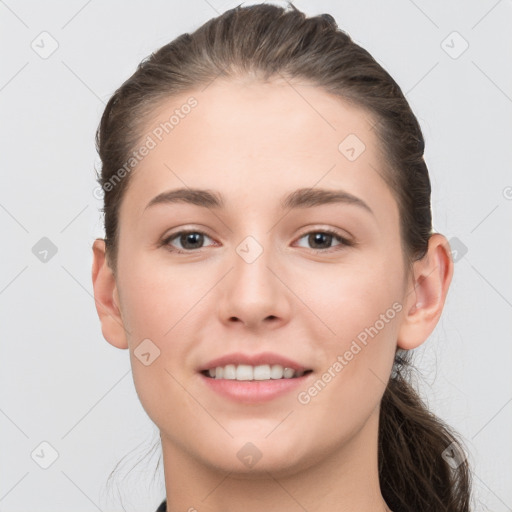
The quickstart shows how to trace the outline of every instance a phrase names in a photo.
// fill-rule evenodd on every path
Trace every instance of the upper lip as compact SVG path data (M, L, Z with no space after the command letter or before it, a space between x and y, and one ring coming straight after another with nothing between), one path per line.
M255 366L268 364L269 365L280 365L286 368L291 368L297 371L307 371L309 368L300 364L299 363L281 355L269 352L263 352L255 354L233 353L229 354L213 359L201 366L198 370L200 372L221 366L222 367L231 364L237 365L240 364L245 364Z

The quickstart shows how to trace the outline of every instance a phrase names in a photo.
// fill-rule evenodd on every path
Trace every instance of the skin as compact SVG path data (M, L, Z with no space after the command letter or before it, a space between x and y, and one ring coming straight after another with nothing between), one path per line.
M440 317L454 269L447 240L438 233L431 237L427 255L407 271L400 243L398 204L381 175L383 159L369 114L313 86L274 81L267 83L233 79L227 82L217 80L207 88L167 99L145 124L141 140L193 94L199 104L136 167L120 208L118 267L115 277L106 259L103 239L93 242L93 279L95 300L105 339L115 347L129 349L135 386L144 409L161 431L168 511L232 512L239 511L389 511L380 492L377 468L377 440L379 409L397 347L413 350L426 340ZM268 350L287 356L314 370L302 388L260 405L234 402L209 390L196 371L200 364L235 350L252 354ZM402 308L307 405L296 397L320 378L363 330L372 325L396 302ZM280 198L297 189L311 187L346 191L363 200L374 213L354 205L337 203L288 211L280 209ZM182 203L145 206L161 192L183 187L212 189L224 195L225 209L218 210ZM173 253L171 248L186 250L177 237L165 247L159 241L186 228L208 235L186 254ZM348 134L356 134L367 148L355 161L349 161L337 148ZM248 264L235 249L250 234L264 250L256 260ZM150 339L161 353L149 366L143 365L133 353L143 339ZM261 459L251 468L243 464L236 454L249 441L261 452ZM315 243L306 236L330 228L357 244L348 247L335 238Z

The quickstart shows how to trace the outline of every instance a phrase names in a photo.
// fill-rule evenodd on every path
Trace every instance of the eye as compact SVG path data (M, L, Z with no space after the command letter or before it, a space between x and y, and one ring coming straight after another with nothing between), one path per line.
M183 253L189 253L204 247L205 239L213 240L205 233L197 230L182 230L171 235L163 240L160 244L172 252ZM312 245L309 248L315 251L326 252L334 247L342 246L335 250L340 250L344 247L354 245L354 243L342 236L333 230L326 229L324 230L311 231L301 236L298 240L306 239L306 243ZM337 242L334 246L332 242ZM299 246L305 247L300 244Z
M201 249L206 238L211 240L212 239L203 232L195 230L184 230L173 234L162 241L162 245L168 246L171 251L182 253L187 252L191 252L195 249ZM173 242L181 245L176 247Z
M333 241L339 242L333 247L342 246L352 246L353 243L332 230L325 230L311 231L301 236L299 240L301 240L305 238L307 243L313 245L310 248L316 251L321 251L325 252L327 249L331 249L333 246L331 245Z

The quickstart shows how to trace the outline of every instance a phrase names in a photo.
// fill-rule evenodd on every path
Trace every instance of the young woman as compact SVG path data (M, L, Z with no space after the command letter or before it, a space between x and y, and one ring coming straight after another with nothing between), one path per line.
M167 494L158 511L372 511L469 511L471 474L456 433L427 410L406 377L411 351L425 342L440 318L454 268L445 236L432 232L429 176L423 156L424 140L418 123L398 85L370 54L352 41L329 14L309 18L295 8L263 4L229 10L192 33L182 35L147 58L108 102L96 136L102 167L99 182L103 188L106 238L94 241L93 284L104 339L118 348L129 349L135 385L144 409L160 431Z

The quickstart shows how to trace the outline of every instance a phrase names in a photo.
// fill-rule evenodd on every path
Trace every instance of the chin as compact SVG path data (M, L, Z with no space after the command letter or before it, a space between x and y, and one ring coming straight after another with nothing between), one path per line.
M255 478L269 478L269 472L274 476L290 476L311 465L314 457L309 457L298 450L302 440L291 437L284 438L275 432L268 437L244 435L240 437L230 438L224 442L214 441L216 448L212 450L211 446L198 453L204 464L224 473L230 473L230 478L248 479Z
M204 460L204 464L209 466L218 471L224 473L228 473L230 478L242 480L263 479L292 476L303 469L305 469L310 465L303 461L297 460L290 461L286 456L275 453L266 456L262 453L261 458L250 465L249 464L239 460L236 454L230 457L224 457L222 461L216 460Z

